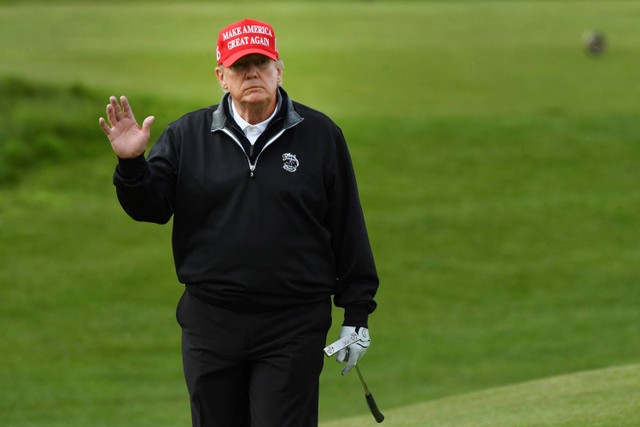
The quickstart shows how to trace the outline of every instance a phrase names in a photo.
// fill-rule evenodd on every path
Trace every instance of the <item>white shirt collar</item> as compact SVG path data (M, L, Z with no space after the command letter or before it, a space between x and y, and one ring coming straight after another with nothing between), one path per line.
M253 125L244 120L237 111L230 96L229 99L230 107L233 118L242 130L252 144L254 144L258 137L263 133L266 128L268 124L273 118L279 110L281 102L280 94L277 92L278 101L275 109L271 116L265 120L257 124Z

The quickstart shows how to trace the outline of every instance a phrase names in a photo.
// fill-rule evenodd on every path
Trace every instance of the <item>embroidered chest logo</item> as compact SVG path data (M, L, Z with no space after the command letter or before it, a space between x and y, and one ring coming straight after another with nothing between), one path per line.
M288 153L284 153L282 156L283 164L283 169L291 173L296 172L300 164L295 154Z

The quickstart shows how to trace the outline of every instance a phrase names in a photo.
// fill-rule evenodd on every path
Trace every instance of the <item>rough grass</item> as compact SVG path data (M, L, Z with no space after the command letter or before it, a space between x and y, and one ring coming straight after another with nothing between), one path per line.
M105 144L95 144L97 116L106 116L105 109L108 99L107 92L99 92L80 83L59 84L35 82L16 76L8 76L0 80L0 187L14 184L40 166L48 164L62 164L80 158L93 158L100 153L104 153ZM158 98L146 96L139 96L134 98L140 111L153 111L161 108L164 114L158 127L166 125L167 117L178 115L185 107L179 104L158 103Z
M91 113L91 107L94 101L83 87L78 85L71 86L66 89L50 86L37 85L17 78L6 78L0 81L0 185L13 182L39 164L49 161L63 161L74 154L80 156L96 150L85 142L94 137L94 132L85 124Z

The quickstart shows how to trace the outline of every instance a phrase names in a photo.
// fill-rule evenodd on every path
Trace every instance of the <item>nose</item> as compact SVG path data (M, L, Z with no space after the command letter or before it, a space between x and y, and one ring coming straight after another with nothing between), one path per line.
M251 61L250 60L247 64L246 74L249 78L250 76L252 77L257 75L258 73L258 66L255 62Z

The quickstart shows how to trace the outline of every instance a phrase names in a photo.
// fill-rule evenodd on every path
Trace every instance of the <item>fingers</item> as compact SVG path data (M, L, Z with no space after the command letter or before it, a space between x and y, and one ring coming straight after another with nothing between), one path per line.
M110 96L109 102L106 107L107 118L109 122L109 126L103 118L100 118L99 123L105 133L108 135L112 128L116 126L118 122L125 118L132 119L135 123L135 118L130 104L126 96L121 96L120 99L121 106L118 102L117 98L114 96ZM142 127L149 131L150 127L155 119L156 118L152 116L145 118L146 128L144 122Z
M350 370L354 368L357 363L358 359L359 359L357 354L354 353L356 352L350 352L347 363L341 372L341 375L346 375Z
M111 129L107 124L104 118L100 117L99 120L99 124L105 134L105 135L109 136Z
M108 137L111 132L112 128L117 123L118 117L117 111L120 109L114 96L111 96L108 103L106 107L106 115L109 122L109 126L103 117L99 117L99 124L103 131Z
M121 96L120 99L122 106L122 112L125 118L126 117L133 119L135 122L135 118L134 116L130 105L126 96Z
M359 356L355 352L348 349L343 349L338 352L336 356L336 361L339 363L343 363L346 359L347 363L342 370L341 373L343 376L351 370L355 365Z
M346 375L355 365L355 364L352 365L348 364L342 369L341 374L342 376Z
M359 360L363 357L368 348L363 346L358 343L350 345L347 349L341 350L342 354L338 353L336 359L340 364L346 359L347 362L341 373L343 376L356 366Z
M111 126L114 127L118 122L124 118L129 118L135 121L135 118L128 100L125 95L120 97L120 101L122 105L119 104L117 99L114 95L109 98L109 102L106 107L107 117Z
M343 376L356 366L357 362L361 359L364 354L366 350L362 351L359 351L355 348L348 351L347 359L347 363L343 369L341 373Z
M111 127L114 127L117 123L119 119L119 115L121 118L120 107L116 99L114 96L111 96L107 105L106 110L107 118Z

